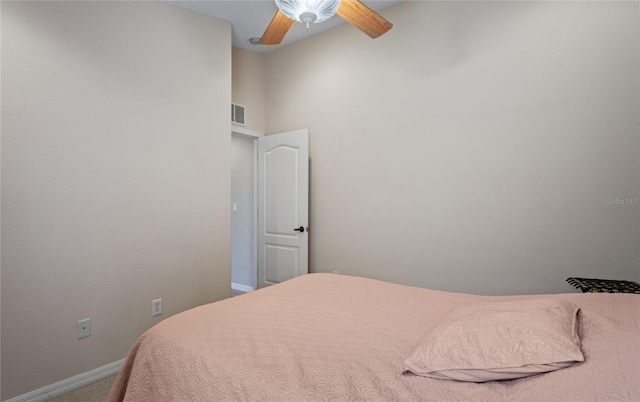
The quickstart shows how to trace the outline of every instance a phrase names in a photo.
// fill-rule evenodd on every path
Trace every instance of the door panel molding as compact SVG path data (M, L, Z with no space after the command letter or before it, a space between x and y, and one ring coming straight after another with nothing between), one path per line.
M309 179L309 148L308 128L258 138L258 263L258 287L268 286L304 274L308 273L308 233L294 230L300 227L308 227Z

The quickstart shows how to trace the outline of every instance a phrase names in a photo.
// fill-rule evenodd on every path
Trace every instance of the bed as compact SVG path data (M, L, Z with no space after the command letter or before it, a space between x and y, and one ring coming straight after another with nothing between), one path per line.
M480 296L445 292L406 286L357 277L316 273L302 276L261 290L192 309L166 319L143 334L131 349L109 395L108 401L272 401L333 400L462 401L640 401L640 296L631 294L568 294L525 296ZM539 298L573 303L580 308L576 325L584 361L556 371L513 380L478 383L437 379L406 372L405 361L430 331L456 309L484 303L530 301Z

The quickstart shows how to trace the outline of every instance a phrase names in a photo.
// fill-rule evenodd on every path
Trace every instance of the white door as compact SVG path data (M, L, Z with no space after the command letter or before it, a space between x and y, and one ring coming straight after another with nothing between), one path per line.
M308 128L284 133L270 135L258 138L258 201L259 205L258 220L258 287L263 287L279 283L297 276L308 273L308 152Z

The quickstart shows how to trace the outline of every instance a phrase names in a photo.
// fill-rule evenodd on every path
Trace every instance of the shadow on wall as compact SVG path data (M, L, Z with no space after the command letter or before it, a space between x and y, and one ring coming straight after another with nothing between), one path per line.
M445 73L468 60L491 52L505 43L516 40L513 35L535 17L537 6L536 2L519 2L513 5L506 2L497 2L493 5L483 2L481 14L468 2L454 2L443 12L439 11L436 18L432 18L433 13L429 13L430 1L411 5L426 8L423 12L406 13L402 24L396 24L388 34L388 40L395 42L392 46L398 53L389 60L393 70L404 69L405 73L412 75L421 80L429 79L438 74ZM408 53L415 52L415 46L406 46L407 39L422 43L421 52L425 57L419 59L420 63L404 63L398 66L397 59L417 59ZM494 13L487 12L486 7L500 8ZM484 32L478 36L476 32Z

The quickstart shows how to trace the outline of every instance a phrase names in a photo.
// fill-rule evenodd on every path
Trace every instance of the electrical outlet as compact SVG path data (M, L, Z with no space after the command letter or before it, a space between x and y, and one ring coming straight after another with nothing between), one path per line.
M86 318L88 319L81 320L77 322L77 337L80 338L86 337L91 335L91 324L90 319Z
M152 300L152 316L154 316L162 314L162 299L154 299L156 300Z

